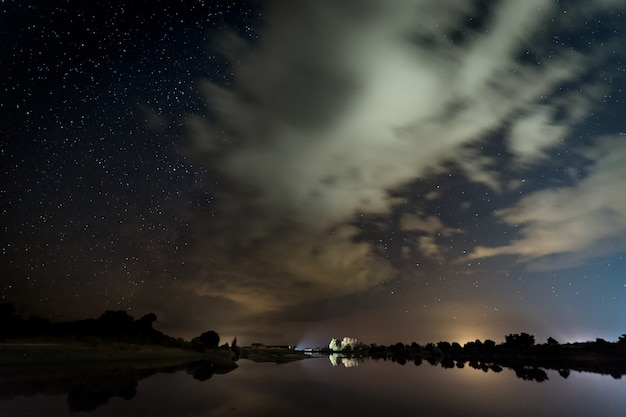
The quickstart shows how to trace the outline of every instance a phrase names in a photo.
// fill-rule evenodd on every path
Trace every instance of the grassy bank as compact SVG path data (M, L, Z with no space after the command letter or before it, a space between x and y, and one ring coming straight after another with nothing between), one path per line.
M209 351L205 353L185 349L164 347L156 345L143 345L108 342L102 342L97 344L60 342L56 343L43 343L23 342L21 343L0 343L0 368L4 370L12 368L20 368L43 369L77 367L82 368L117 365L138 367L143 364L148 367L158 364L168 365L200 360L225 359L231 353L227 351Z

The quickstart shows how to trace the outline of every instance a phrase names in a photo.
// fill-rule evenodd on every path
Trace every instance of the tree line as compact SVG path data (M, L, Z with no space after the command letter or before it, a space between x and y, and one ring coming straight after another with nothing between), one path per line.
M220 346L220 335L215 331L210 329L189 341L169 336L153 328L157 318L156 314L150 313L136 319L125 311L105 311L99 318L55 323L40 317L32 317L25 319L18 315L13 303L1 303L0 308L0 342L10 340L56 340L75 341L91 343L106 342L114 342L138 344L148 344L180 348L191 349L202 352L212 349L223 348L238 350L236 337L230 345L226 344Z
M544 344L537 344L533 335L526 333L505 335L505 342L498 344L491 339L470 341L462 345L456 342L440 341L436 343L428 343L423 346L416 343L406 344L400 342L390 345L365 344L361 343L342 347L341 354L350 357L370 357L376 360L388 360L404 365L410 361L419 366L423 361L446 368L463 368L467 364L472 368L487 371L500 372L504 366L513 369L519 378L541 382L548 379L545 369L557 370L562 377L566 378L572 370L605 374L618 378L626 374L626 334L621 335L616 342L609 342L600 338L592 341L561 344L551 336Z

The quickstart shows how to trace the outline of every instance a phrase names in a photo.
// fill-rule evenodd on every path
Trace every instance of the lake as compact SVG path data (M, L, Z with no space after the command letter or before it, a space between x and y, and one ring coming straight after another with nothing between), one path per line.
M626 415L626 380L598 374L572 372L565 378L555 371L546 370L547 380L540 382L519 379L513 370L505 368L499 372L468 367L447 369L424 362L417 366L412 362L401 365L393 361L354 360L320 357L278 365L274 363L259 363L243 359L238 361L238 368L223 374L215 374L209 369L170 369L133 371L128 369L120 369L110 372L102 370L94 375L60 376L42 375L42 381L17 374L10 378L0 374L0 416L64 416L68 415L165 417L180 416L360 416L525 416L590 416L617 417Z

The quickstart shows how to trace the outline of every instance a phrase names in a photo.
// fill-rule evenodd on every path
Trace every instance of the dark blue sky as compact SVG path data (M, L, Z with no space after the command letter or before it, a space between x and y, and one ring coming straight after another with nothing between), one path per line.
M10 1L0 4L2 141L0 146L1 300L15 303L22 315L36 314L60 320L97 316L106 309L158 314L157 327L171 335L191 337L209 329L249 342L322 344L332 337L348 336L371 342L502 339L505 334L523 331L560 340L615 339L626 331L626 282L625 271L626 235L626 136L623 109L626 75L623 4L620 0L499 2L407 0L397 1L301 1L287 2L78 2Z

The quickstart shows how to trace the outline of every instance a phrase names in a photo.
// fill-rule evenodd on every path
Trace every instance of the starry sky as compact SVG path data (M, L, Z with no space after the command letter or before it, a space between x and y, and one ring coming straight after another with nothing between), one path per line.
M0 113L0 302L13 302L22 316L39 315L58 321L99 316L105 310L125 310L136 317L153 311L158 317L155 327L170 335L190 338L212 328L226 341L237 335L242 345L257 342L322 346L332 337L351 336L368 343L499 340L509 333L530 332L542 343L549 335L561 342L602 338L614 340L626 331L626 188L626 21L624 0L463 0L131 1L9 0L0 2Z

